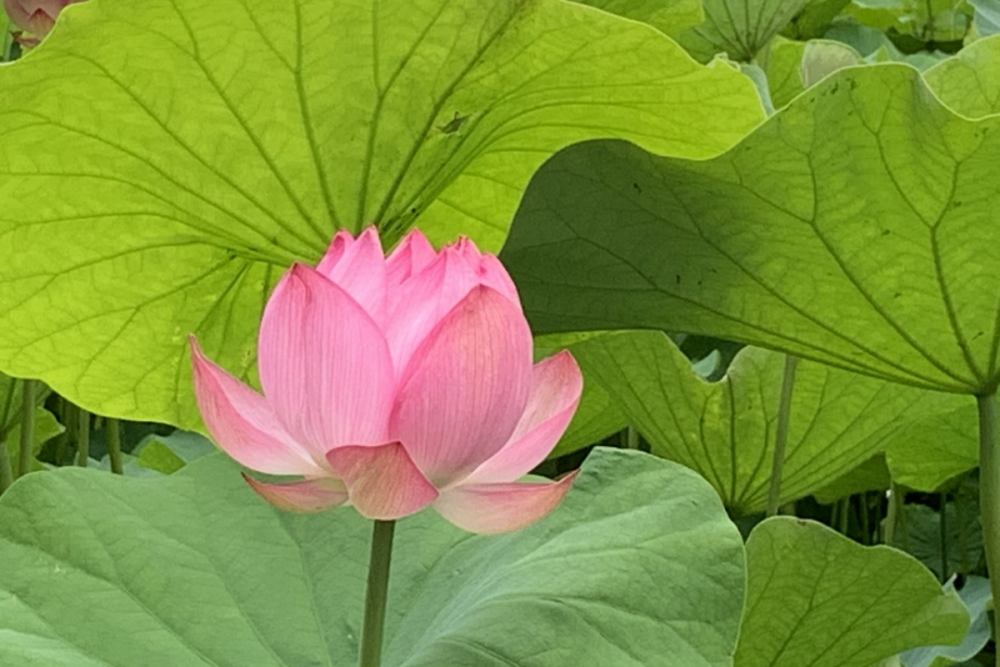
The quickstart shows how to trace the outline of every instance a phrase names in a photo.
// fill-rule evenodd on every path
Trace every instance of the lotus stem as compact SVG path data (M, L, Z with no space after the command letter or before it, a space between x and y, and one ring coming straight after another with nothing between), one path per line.
M375 520L374 524L367 584L367 590L361 639L359 667L380 667L383 641L384 625L395 521L385 521Z
M117 474L123 474L123 469L121 443L120 423L118 419L110 418L105 418L105 436L106 446L109 457L111 472Z
M887 512L883 540L886 545L892 546L894 542L896 529L901 507L905 500L899 486L894 482L890 482Z
M77 412L77 442L76 465L80 467L87 467L89 458L90 422L90 413L80 407Z
M640 450L640 445L639 432L634 426L628 426L626 430L626 448L634 450Z
M991 589L994 601L1000 600L1000 458L998 454L997 431L997 409L995 392L977 397L979 424L980 460L980 499L985 551ZM994 614L995 636L1000 637L1000 613ZM996 656L996 667L1000 667L1000 650Z
M0 439L0 494L6 491L13 482L13 473L7 443Z
M34 437L34 422L37 382L26 378L22 383L22 400L21 423L18 476L26 475L31 470L34 457L33 453Z
M941 564L941 579L942 583L947 582L949 574L948 529L946 517L947 499L947 493L940 493L940 502L941 508L940 512L939 533Z
M779 513L781 494L781 485L790 418L791 405L797 361L797 357L786 354L777 420L775 444L766 512L768 517L774 516Z

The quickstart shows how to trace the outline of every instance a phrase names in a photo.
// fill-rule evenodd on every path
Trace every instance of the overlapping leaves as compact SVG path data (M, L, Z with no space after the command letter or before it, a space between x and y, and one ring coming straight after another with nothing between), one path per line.
M531 182L503 256L520 284L531 322L541 331L646 327L707 333L771 347L894 381L966 394L992 391L1000 377L998 310L1000 285L995 268L1000 262L1000 191L988 185L1000 155L1000 117L968 120L940 104L915 70L894 64L842 70L802 96L726 154L704 163L657 157L622 142L589 142L566 149L547 163Z
M761 512L766 505L775 447L776 427L785 355L756 348L744 349L736 356L722 382L707 383L692 370L688 359L663 333L637 331L598 335L575 345L574 350L592 381L608 393L648 440L654 453L699 471L716 489L730 511L737 513ZM919 419L931 423L935 417L949 417L969 402L966 397L941 394L863 376L808 361L799 362L794 380L781 488L781 502L793 501L823 487L888 447L906 450L937 446L939 431L922 432L910 426ZM963 433L960 445L975 447L974 434Z
M726 149L759 120L762 113L751 84L729 68L702 68L660 31L562 0L528 2L457 0L308 2L153 0L141 3L91 2L71 6L43 45L1 73L3 142L0 146L0 243L9 250L0 266L0 370L41 378L84 407L120 416L194 425L184 339L195 331L212 357L249 378L254 374L254 341L262 305L278 276L295 259L316 260L337 228L379 223L390 241L416 222L439 241L464 231L489 247L499 243L530 173L548 154L574 141L597 136L624 137L663 153L703 158Z
M944 594L931 573L912 557L885 546L863 547L820 524L785 517L767 520L755 528L747 542L748 574L747 609L736 658L736 667L869 667L914 646L935 643L955 645L964 639L969 623L969 613L954 591Z

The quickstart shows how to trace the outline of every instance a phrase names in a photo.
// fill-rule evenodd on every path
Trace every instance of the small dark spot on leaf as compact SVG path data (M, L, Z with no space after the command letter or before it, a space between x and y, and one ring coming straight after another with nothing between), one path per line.
M855 90L858 86L859 85L855 79L848 79L849 85L851 89L851 90Z
M887 229L885 230L883 230L882 233L883 236L887 236L891 234L891 231Z
M444 125L437 127L440 131L446 134L455 134L463 126L470 116L468 115L461 115L456 111L452 120Z
M637 184L639 183L632 183L633 187L638 193L642 193L642 188Z
M678 274L675 275L676 283L677 285L681 284L681 276Z
M894 295L895 298L898 298L902 296L902 292L896 292Z

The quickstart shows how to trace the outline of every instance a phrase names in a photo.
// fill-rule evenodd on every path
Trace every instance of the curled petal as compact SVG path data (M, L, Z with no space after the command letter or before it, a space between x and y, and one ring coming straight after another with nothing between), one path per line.
M310 452L315 460L323 461L328 450L341 444L372 444L385 442L394 389L392 363L385 340L378 326L363 308L341 288L309 267L296 264L282 279L268 303L262 321L259 343L259 371L265 395L289 433Z
M527 406L510 439L501 450L475 470L465 482L472 484L514 481L528 473L546 458L568 426L578 406L583 386L582 374L574 358L565 350L535 365L533 371L532 386Z
M494 255L482 253L471 239L464 237L457 242L455 247L460 256L464 259L478 283L493 288L520 306L520 302L516 287L502 263Z
M192 357L195 393L201 414L214 441L235 460L248 468L270 474L315 474L322 471L305 450L297 444L285 430L266 399L210 361L203 354L195 339L191 336L190 343Z
M386 263L376 227L370 226L355 239L346 231L339 232L335 237L328 251L315 270L338 285L369 313L379 325L384 324L386 308Z
M391 254L386 261L387 285L389 289L397 289L412 276L418 274L436 259L436 253L433 247L420 230L414 229L408 233Z
M393 520L415 513L433 502L439 493L416 466L401 443L392 442L383 445L373 446L345 446L336 448L327 453L327 459L333 471L344 480L351 502L360 514L370 519Z
M499 293L487 287L476 287L446 316L413 355L410 364L402 376L390 424L391 438L403 441L416 464L436 486L443 487L462 479L497 452L508 440L525 409L531 382L531 335L526 321L518 308Z
M570 488L578 473L574 471L557 482L525 483L504 483L465 485L443 492L434 503L434 508L447 520L462 529L479 534L495 534L519 530L543 518L558 506Z
M298 512L317 512L344 504L348 499L348 494L343 482L334 478L327 477L287 483L268 483L259 481L243 473L245 480L251 488L267 501L280 509Z

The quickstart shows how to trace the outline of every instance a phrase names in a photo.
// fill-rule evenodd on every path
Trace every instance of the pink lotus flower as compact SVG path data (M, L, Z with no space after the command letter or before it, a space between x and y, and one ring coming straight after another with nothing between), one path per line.
M39 38L45 37L51 30L59 14L67 5L83 1L85 0L3 0L4 10L12 23L19 28L32 34ZM37 39L21 40L31 45L37 43Z
M386 260L375 228L369 228L355 240L347 231L338 234L316 269L296 263L280 281L265 308L257 347L262 396L206 359L192 338L196 396L207 428L220 447L245 467L264 473L305 477L285 485L246 480L267 501L288 510L315 511L350 503L365 517L383 520L401 518L430 505L455 525L480 534L517 530L545 516L561 502L576 473L555 482L516 482L546 457L574 415L582 388L581 372L568 350L532 365L532 338L513 283L495 255L483 254L465 238L437 254L420 231L411 232Z

